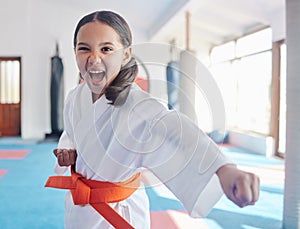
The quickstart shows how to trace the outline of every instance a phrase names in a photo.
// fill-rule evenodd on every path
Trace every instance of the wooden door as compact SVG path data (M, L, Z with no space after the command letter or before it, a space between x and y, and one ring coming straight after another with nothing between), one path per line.
M0 57L0 136L17 136L21 134L21 57Z

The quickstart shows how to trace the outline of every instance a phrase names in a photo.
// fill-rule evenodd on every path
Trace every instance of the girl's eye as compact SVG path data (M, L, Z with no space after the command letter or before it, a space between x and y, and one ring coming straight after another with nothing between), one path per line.
M78 47L78 49L76 50L81 51L88 51L89 49L89 48L82 46L83 47Z
M106 53L109 52L113 51L113 49L109 47L103 47L101 50Z

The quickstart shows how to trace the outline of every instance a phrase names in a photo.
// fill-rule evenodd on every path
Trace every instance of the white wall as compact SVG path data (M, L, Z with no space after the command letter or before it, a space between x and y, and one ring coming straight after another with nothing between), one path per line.
M270 17L272 18L270 18L273 36L273 41L278 41L286 38L286 14L285 10L279 9L278 10L278 11L271 14Z
M1 31L0 56L21 56L22 60L22 102L21 119L22 123L21 130L23 138L43 138L45 134L51 132L50 117L50 68L51 64L50 59L55 53L55 46L57 40L59 42L60 54L63 60L64 68L65 93L77 84L78 78L78 74L73 53L72 38L74 29L77 22L85 12L81 12L71 7L60 5L59 1L50 1L28 0L19 1L15 0L8 1L0 0L1 5L0 12L0 23Z

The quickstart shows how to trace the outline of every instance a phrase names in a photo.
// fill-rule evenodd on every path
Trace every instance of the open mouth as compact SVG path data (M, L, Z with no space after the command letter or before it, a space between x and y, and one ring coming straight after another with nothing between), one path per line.
M93 84L97 85L101 83L105 76L105 71L99 70L100 71L95 70L91 70L88 72L89 74Z

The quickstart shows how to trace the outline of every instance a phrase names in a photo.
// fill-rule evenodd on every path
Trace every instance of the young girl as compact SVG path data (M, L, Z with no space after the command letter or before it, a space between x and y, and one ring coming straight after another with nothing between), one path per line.
M117 14L109 11L98 11L85 16L79 21L74 34L74 50L78 67L84 81L70 92L66 100L64 114L65 130L59 141L58 148L54 152L57 157L58 165L55 172L61 175L65 173L68 166L72 166L72 178L68 180L66 176L59 176L48 182L46 186L70 189L65 201L65 228L77 229L91 228L150 228L150 218L148 198L144 189L139 180L139 173L144 167L150 170L177 196L192 217L203 217L220 196L214 182L221 185L223 191L229 199L239 206L253 205L257 201L259 194L259 178L253 174L239 170L220 152L218 147L192 122L185 116L175 111L170 111L147 93L143 92L134 82L138 70L135 60L132 56L132 38L130 30L125 20ZM108 187L110 194L99 189Z

